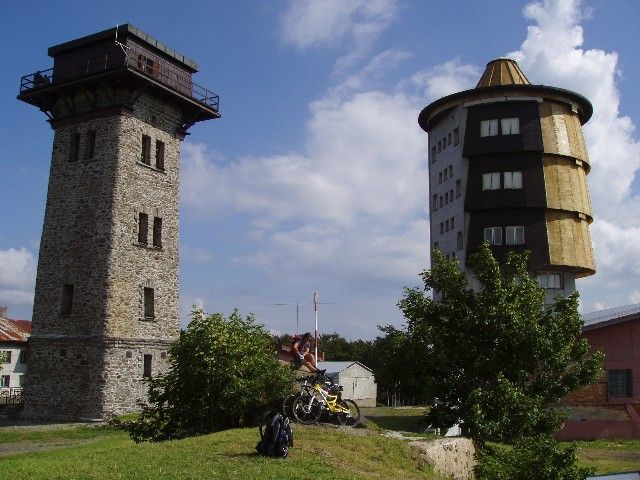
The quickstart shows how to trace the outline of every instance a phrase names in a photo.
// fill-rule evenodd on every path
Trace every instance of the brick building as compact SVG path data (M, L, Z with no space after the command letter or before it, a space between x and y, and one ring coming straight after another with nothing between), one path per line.
M584 324L583 335L589 342L592 349L602 351L605 355L602 374L595 382L565 398L563 403L572 407L574 414L560 434L561 438L574 439L640 437L640 414L638 407L640 400L640 303L598 311L583 315Z

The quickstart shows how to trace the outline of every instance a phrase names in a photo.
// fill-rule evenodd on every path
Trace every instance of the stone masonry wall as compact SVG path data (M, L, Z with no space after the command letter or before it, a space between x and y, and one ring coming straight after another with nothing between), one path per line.
M131 115L124 113L59 127L55 131L49 186L36 283L29 372L26 380L24 417L44 419L99 419L111 414L136 410L138 401L146 401L147 383L143 376L145 355L152 355L152 376L167 369L167 348L179 335L178 237L179 169L180 141L175 134L182 121L180 113L172 104L145 94L138 99ZM149 217L148 246L138 244L138 212L147 213ZM154 318L144 318L144 287L154 288ZM142 134L151 137L151 166L141 162ZM162 218L162 247L152 247L154 217ZM71 312L61 312L64 284L73 285ZM164 170L155 166L156 140L164 143ZM70 162L75 136L80 133L79 159ZM96 131L94 155L89 158L89 131Z

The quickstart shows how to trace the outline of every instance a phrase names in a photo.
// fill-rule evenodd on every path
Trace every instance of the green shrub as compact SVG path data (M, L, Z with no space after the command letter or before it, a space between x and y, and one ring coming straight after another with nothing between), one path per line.
M281 367L271 347L269 335L261 325L256 324L253 315L244 317L236 310L227 318L217 313L206 316L203 311L197 310L192 313L192 321L176 343L169 350L169 368L167 373L149 381L149 403L142 406L142 412L138 419L124 424L134 441L174 439L252 424L266 408L274 408L289 391L293 383L292 372L287 368Z
M525 437L519 440L512 448L493 444L487 444L480 450L476 472L476 480L584 480L592 471L577 466L575 446L563 446L550 435L539 435L534 437Z

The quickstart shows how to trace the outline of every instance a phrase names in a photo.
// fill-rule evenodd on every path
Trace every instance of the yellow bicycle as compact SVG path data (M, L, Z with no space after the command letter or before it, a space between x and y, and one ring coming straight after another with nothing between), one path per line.
M361 422L361 415L360 410L356 402L350 399L342 399L341 393L344 387L330 382L323 382L320 377L313 378L313 388L305 389L294 399L292 407L292 412L295 419L302 424L309 424L316 423L324 413L337 419L340 424L351 427L355 427Z

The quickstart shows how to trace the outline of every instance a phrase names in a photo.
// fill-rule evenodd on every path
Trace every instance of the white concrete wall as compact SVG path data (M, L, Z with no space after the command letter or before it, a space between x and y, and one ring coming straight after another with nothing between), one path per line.
M20 353L22 350L26 350L26 345L24 345L13 343L0 343L0 352L11 352L11 359L10 363L0 363L0 376L4 376L9 375L10 379L9 388L21 387L20 377L26 373L28 363L20 363Z

